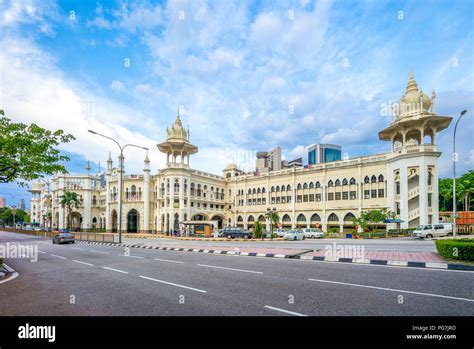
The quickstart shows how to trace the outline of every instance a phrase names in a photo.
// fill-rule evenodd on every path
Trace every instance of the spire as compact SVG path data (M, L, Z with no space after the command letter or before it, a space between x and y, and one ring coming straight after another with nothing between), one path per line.
M148 150L146 150L146 156L144 162L146 163L150 163L150 161L148 155Z
M111 153L109 150L109 156L107 161L108 163L112 163Z
M178 109L177 116L175 121L175 125L178 126L180 126L181 128L182 124L181 119L180 120L179 107Z
M431 113L436 114L436 105L435 107L436 95L434 88L432 91L431 104Z
M416 82L414 78L414 74L412 69L410 72L410 75L406 90L406 93L413 91L418 91L417 83Z
M86 169L87 173L89 173L91 168L90 165L89 161L87 161Z

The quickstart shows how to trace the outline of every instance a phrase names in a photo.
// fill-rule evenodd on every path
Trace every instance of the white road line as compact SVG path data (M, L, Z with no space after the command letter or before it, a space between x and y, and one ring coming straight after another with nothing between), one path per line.
M128 272L112 268L107 267L103 267L103 269L105 269L109 270L114 271L125 274L128 274Z
M375 289L396 292L412 294L442 298L457 300L472 302L474 302L474 299L465 298L442 295L426 293L413 291L404 290L387 288L374 286L356 284L340 282L326 280L316 279L311 279L311 278L307 280L318 282L336 284L357 287Z
M138 276L141 278L169 285L178 287L195 291L203 293L207 293L207 291L199 289L186 286L173 283L165 281L152 278L144 276Z
M173 260L161 259L157 258L153 260L166 262L177 263L182 264L185 262L181 261L177 261Z
M94 266L93 264L89 263L76 260L71 260L74 262L90 266Z
M306 317L307 315L295 312L290 311L283 309L270 306L266 305L264 307L271 310L277 311L288 314L296 316Z
M90 252L100 253L105 254L111 254L108 252L94 250L90 250Z
M45 254L46 252L39 250L37 251L40 253L41 253Z
M117 254L120 256L122 256L132 258L144 259L144 257L139 256L135 256L129 255L129 256L121 254Z
M249 273L259 274L263 274L263 272L247 270L232 268L217 266L208 265L200 264L196 264L199 266L211 268L223 269L226 270L237 271Z
M72 247L71 249L78 250L85 250L81 248L76 248Z
M66 259L66 257L60 256L54 254L50 254L51 256L56 257L62 259Z

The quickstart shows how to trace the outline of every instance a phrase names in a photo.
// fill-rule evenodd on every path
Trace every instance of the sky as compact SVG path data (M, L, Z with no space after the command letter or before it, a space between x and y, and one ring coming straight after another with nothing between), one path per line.
M82 173L88 160L95 172L104 167L110 150L116 166L119 148L111 142L88 133L88 128L110 136L124 143L132 143L148 147L153 173L165 165L165 156L155 146L166 138L166 128L174 122L178 109L184 125L190 129L190 141L200 148L190 161L193 168L217 174L231 161L247 171L255 166L255 152L281 146L284 159L306 158L306 146L316 143L340 144L346 156L355 157L390 151L390 143L378 140L378 131L389 125L391 118L382 112L390 100L397 101L404 93L411 69L420 88L430 96L434 88L438 114L457 118L462 109L468 110L457 131L458 171L462 173L474 167L474 40L474 3L468 0L366 1L339 0L261 1L228 0L152 1L0 0L0 108L15 122L36 123L48 129L62 129L76 137L76 141L61 146L61 150L72 158L66 166L71 173ZM450 176L453 124L438 135L438 149L443 152L439 162L441 177ZM125 151L125 168L128 173L141 173L145 152L134 148ZM22 194L27 190L12 183L0 185L0 193Z

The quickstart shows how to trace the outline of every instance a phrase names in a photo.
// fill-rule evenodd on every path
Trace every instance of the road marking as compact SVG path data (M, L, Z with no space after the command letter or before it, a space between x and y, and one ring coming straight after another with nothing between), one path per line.
M103 267L103 269L105 269L109 270L114 271L125 274L128 274L128 272L112 268L107 267Z
M266 305L264 307L268 309L277 311L288 314L296 316L306 317L307 315L295 312L290 311L283 309L270 306Z
M177 261L173 260L161 259L157 258L153 260L166 262L177 263L182 264L185 262L181 261Z
M207 291L182 285L177 284L165 281L152 278L144 276L138 276L141 278L169 285L178 287L195 291L203 293L207 293Z
M263 274L263 272L255 271L240 269L232 268L217 266L208 265L200 264L196 264L199 266L211 268L223 269L226 270L237 271L251 273L259 274Z
M54 254L50 254L51 256L56 257L62 259L66 259L66 257L60 256Z
M470 302L474 302L474 299L470 299L466 298L434 294L420 292L388 288L373 286L356 284L341 282L325 280L317 279L311 279L311 278L307 280L318 282L336 284L348 286L375 289L388 291L404 293L420 295L441 298L466 301Z
M109 252L100 251L94 250L90 250L90 252L100 253L105 254L109 254Z
M46 252L39 250L37 251L40 253L41 253L45 254Z
M85 250L81 248L76 248L72 247L72 249L77 250Z
M90 266L94 266L93 264L89 263L76 260L71 260L74 262Z
M132 258L144 259L144 257L139 256L135 256L129 255L129 256L121 254L118 255L121 256Z

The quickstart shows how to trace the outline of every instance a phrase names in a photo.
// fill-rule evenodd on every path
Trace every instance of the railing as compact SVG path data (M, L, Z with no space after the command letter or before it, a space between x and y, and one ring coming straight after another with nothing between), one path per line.
M419 187L416 187L408 191L408 199L411 199L419 195Z
M417 209L414 209L408 212L408 219L411 220L416 218L419 217L419 208L415 208Z

